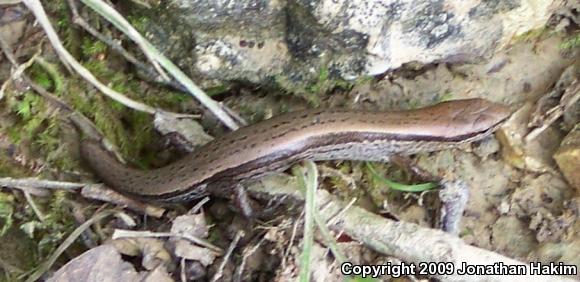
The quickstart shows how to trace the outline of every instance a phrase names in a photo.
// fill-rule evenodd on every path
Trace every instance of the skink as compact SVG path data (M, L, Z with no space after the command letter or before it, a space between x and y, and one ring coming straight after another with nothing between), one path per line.
M134 169L122 164L95 141L83 141L81 145L82 156L105 184L122 193L151 201L180 202L196 198L209 193L226 197L239 182L260 177L270 172L280 171L301 160L352 160L385 161L393 154L406 155L422 152L439 150L482 139L495 131L510 114L510 110L505 106L482 99L464 99L444 102L420 109L388 112L372 112L337 109L316 109L287 113L231 132L200 147L194 153L164 167L147 171Z

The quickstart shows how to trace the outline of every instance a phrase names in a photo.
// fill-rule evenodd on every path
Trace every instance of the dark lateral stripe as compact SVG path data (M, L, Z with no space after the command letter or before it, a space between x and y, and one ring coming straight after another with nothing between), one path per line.
M309 150L325 146L338 145L350 143L372 143L378 141L391 142L421 142L444 143L459 143L468 140L486 136L492 133L504 120L485 130L451 137L437 136L428 136L408 134L390 134L371 132L345 132L335 133L317 136L312 138L307 141L305 146L292 150L287 150L270 154L244 163L235 167L222 170L207 178L197 183L193 184L185 190L176 191L155 196L147 197L153 200L159 200L159 197L167 199L178 200L181 194L184 196L192 194L201 185L210 185L213 183L234 184L237 180L237 176L244 175L249 178L258 176L263 174L267 171L274 171L282 167L286 167L307 157L302 155ZM257 173L252 174L253 170Z

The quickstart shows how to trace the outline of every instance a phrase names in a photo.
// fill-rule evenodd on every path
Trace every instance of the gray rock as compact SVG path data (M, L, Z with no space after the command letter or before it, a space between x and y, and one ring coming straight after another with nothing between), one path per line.
M406 63L415 62L426 64L437 62L472 62L490 55L514 36L544 25L550 14L554 0L525 1L517 0L472 0L468 1L438 0L372 0L366 1L322 0L171 0L163 2L148 13L152 20L149 29L153 30L151 39L173 59L181 64L204 87L210 87L233 81L277 85L290 91L302 93L323 91L337 84L325 83L323 89L311 86L324 81L333 81L338 83L368 75L377 75L397 68Z

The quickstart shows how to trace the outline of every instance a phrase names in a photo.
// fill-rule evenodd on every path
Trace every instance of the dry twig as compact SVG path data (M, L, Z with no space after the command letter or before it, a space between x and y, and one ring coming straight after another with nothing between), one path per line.
M214 282L220 280L220 279L223 275L223 271L229 260L233 252L233 251L243 236L245 235L243 231L242 232L241 230L236 233L235 237L230 244L226 253L216 273L212 278L211 281Z
M117 205L126 207L134 211L157 218L162 217L165 212L165 209L151 204L145 203L129 197L123 195L111 189L105 187L101 184L86 184L81 191L81 195L86 198L91 199L112 203Z
M459 238L439 230L422 227L418 225L401 221L397 222L377 215L355 206L345 210L345 203L321 188L317 193L318 206L325 206L320 212L321 218L328 223L330 218L337 217L329 227L338 232L342 231L350 237L363 243L368 247L382 254L398 257L404 261L416 263L425 262L452 262L457 270L463 262L473 265L478 264L492 265L497 262L506 265L514 265L529 266L521 262L487 250L468 245ZM290 195L299 200L303 200L303 196L298 191L298 184L293 180L276 176L263 178L248 187L250 192L255 195L271 197L283 194ZM486 278L496 281L542 281L539 276L524 275L515 277L509 276L493 275ZM433 276L446 281L465 281L470 280L470 276L440 274ZM551 281L570 281L564 277L551 276ZM342 211L344 211L342 215L335 217ZM472 280L477 278L471 276Z
M566 110L576 104L580 99L580 83L578 79L575 79L571 84L565 91L561 99L559 104L555 106L548 110L543 118L540 126L536 128L531 131L526 135L525 140L528 143L532 141L557 120L563 115Z
M6 178L0 178L0 186L7 187L26 187L46 189L68 189L66 190L74 189L78 189L88 184L80 183L59 181L45 180L34 178L23 178L17 179L9 177Z

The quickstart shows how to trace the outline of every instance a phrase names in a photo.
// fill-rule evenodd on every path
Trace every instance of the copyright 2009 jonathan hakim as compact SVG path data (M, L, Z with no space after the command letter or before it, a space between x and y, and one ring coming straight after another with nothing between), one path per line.
M578 275L578 267L575 265L568 265L561 262L555 263L554 262L548 263L532 262L528 265L511 265L500 262L479 265L475 264L462 263L458 266L450 262L430 262L410 263L402 262L398 264L389 263L381 265L358 265L348 262L341 264L341 273L344 275L356 275L375 278L386 275L396 278L409 275L426 275L430 276L449 275L547 275Z

